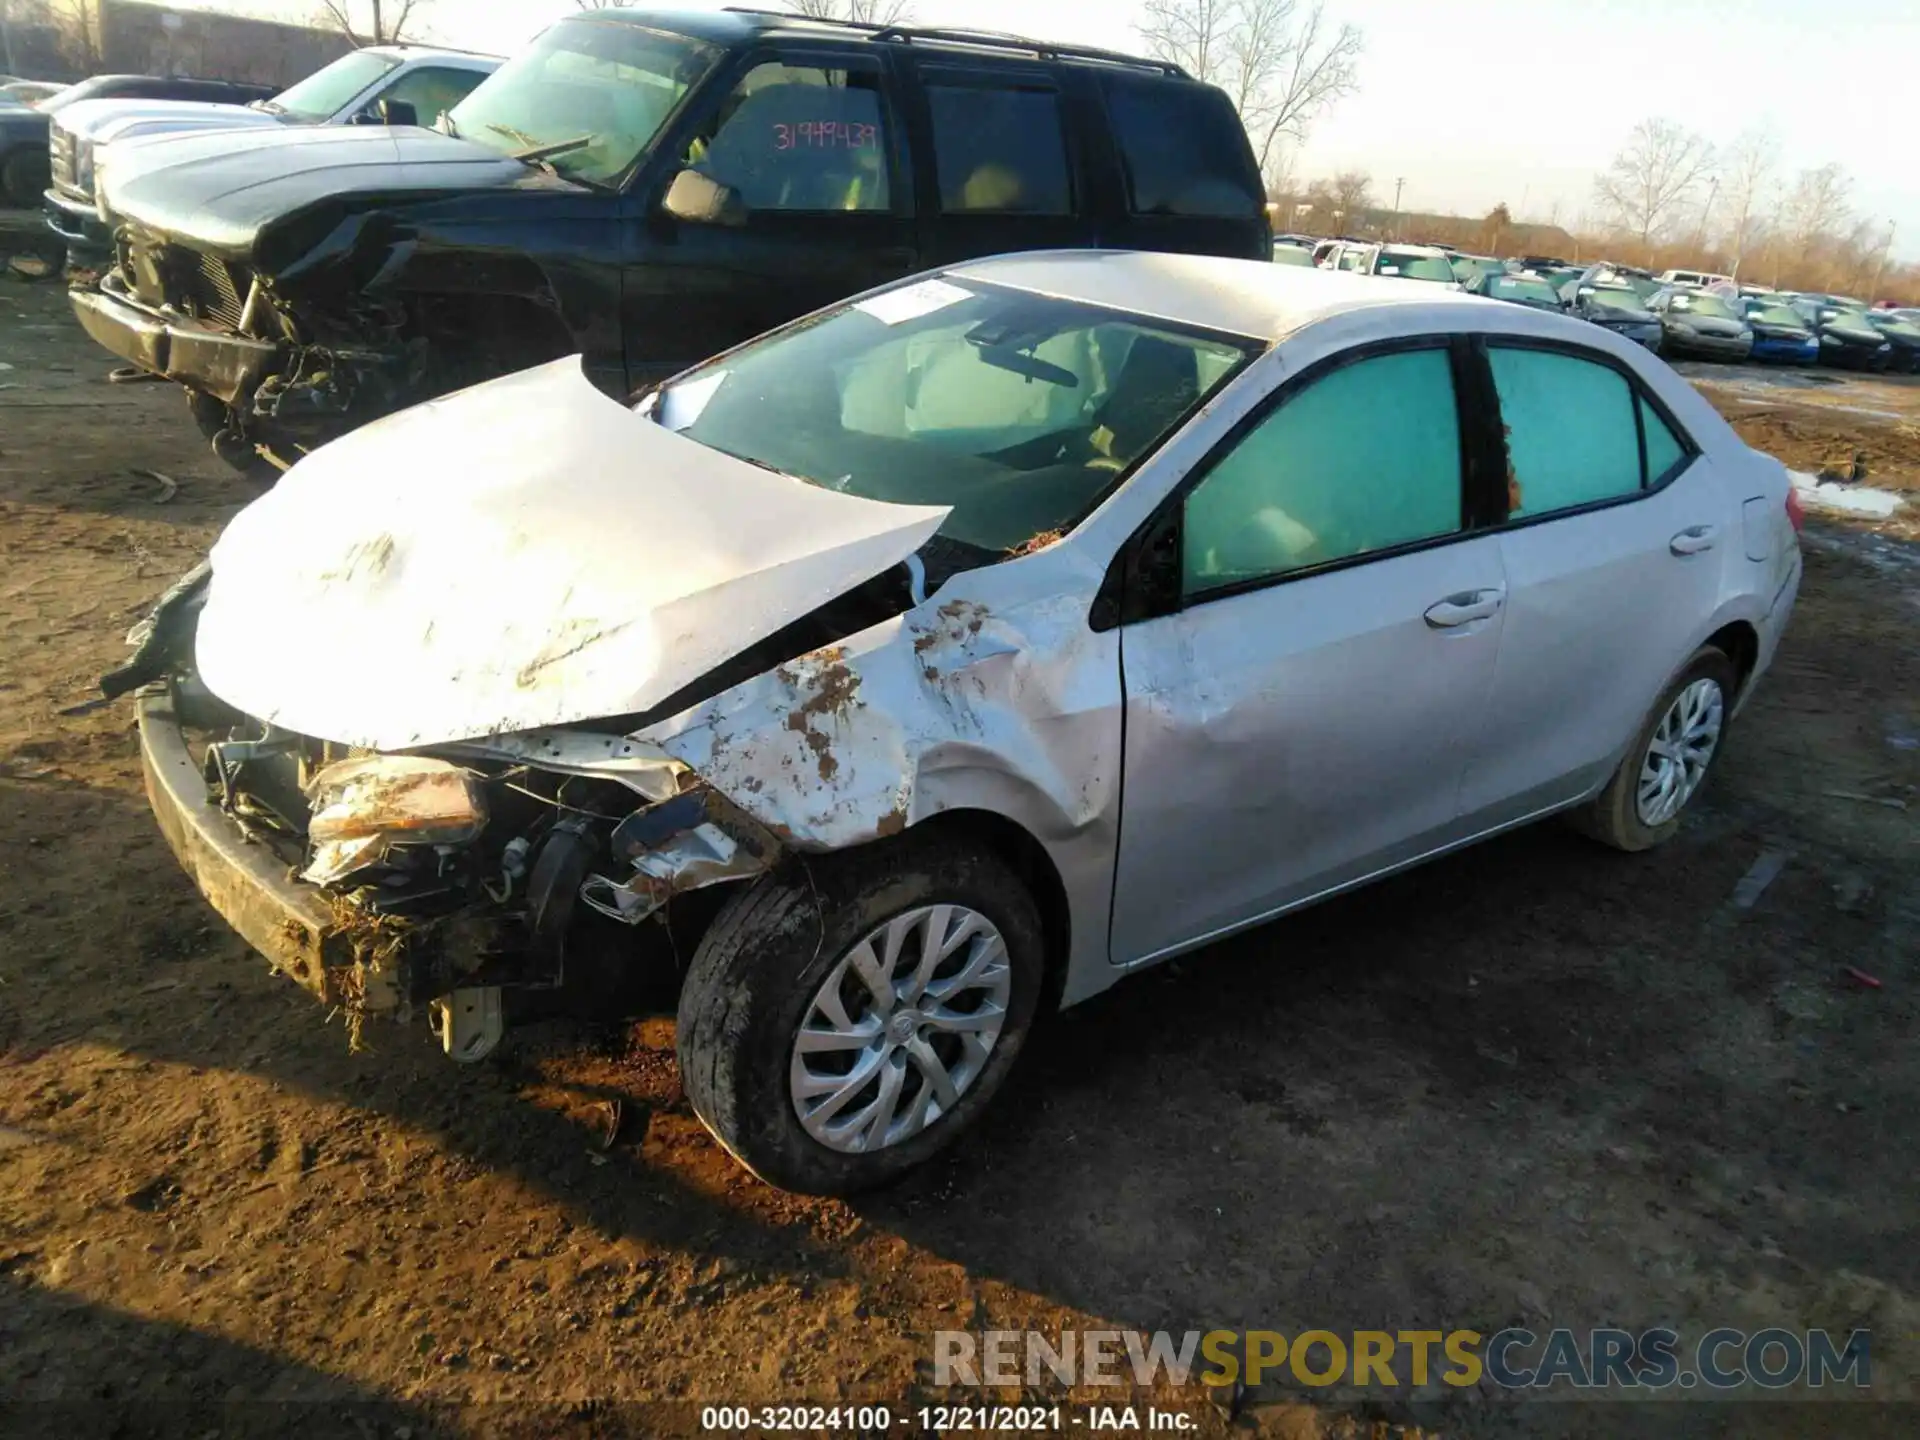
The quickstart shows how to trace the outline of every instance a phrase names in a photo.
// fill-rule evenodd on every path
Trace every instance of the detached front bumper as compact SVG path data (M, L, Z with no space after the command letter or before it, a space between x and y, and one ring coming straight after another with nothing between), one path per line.
M173 686L163 683L148 688L136 700L143 770L149 801L168 844L201 893L228 924L277 969L329 1006L351 1001L366 1009L393 1008L399 997L368 992L365 968L356 968L354 948L317 891L290 879L287 865L265 845L253 842L235 820L210 801L201 766L188 747Z
M114 256L113 230L99 218L96 208L85 201L51 188L44 192L44 213L49 229L66 244L69 265L102 272L111 266Z
M284 357L281 345L215 330L188 319L155 310L103 289L75 289L68 292L72 308L83 329L101 346L140 368L214 396L231 405L255 390L264 378L281 367Z

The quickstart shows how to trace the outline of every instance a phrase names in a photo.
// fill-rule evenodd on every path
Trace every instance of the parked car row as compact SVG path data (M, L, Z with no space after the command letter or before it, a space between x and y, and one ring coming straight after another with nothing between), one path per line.
M1543 255L1507 259L1467 254L1445 247L1289 236L1275 246L1276 261L1352 273L1388 275L1447 283L1468 293L1539 309L1558 310L1608 329L1652 350L1677 358L1829 365L1920 373L1920 311L1868 306L1856 298L1826 294L1770 291L1715 272L1672 269L1658 273L1605 261L1581 266Z

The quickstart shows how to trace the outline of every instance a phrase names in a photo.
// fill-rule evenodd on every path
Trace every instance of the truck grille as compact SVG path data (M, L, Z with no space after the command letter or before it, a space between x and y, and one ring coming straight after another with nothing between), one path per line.
M252 276L248 267L232 265L216 256L178 246L123 238L119 246L119 272L130 293L146 304L165 307L231 331L239 331Z
M49 144L49 155L52 184L55 188L72 195L88 198L75 182L77 139L73 133L56 124L52 127Z
M194 254L191 259L194 263L180 265L176 272L184 292L185 308L205 319L218 323L224 328L237 331L240 326L245 297L242 286L251 283L243 273L212 255Z

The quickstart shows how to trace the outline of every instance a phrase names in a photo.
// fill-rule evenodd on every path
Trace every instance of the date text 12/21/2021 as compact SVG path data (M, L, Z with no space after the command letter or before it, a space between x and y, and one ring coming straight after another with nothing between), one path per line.
M702 1430L739 1433L810 1433L842 1431L859 1436L884 1435L897 1427L919 1434L944 1434L964 1432L1043 1433L1080 1430L1091 1433L1153 1432L1178 1433L1195 1430L1198 1422L1186 1411L1129 1405L1058 1406L965 1404L924 1406L896 1411L884 1405L840 1405L704 1406L700 1414Z

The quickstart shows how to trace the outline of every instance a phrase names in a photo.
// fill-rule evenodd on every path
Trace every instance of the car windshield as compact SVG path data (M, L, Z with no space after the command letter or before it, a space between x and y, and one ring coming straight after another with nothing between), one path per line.
M1866 311L1862 309L1838 308L1826 323L1833 327L1864 331L1872 331L1873 327Z
M1512 276L1493 276L1488 279L1486 293L1495 297L1509 300L1543 302L1551 304L1559 304L1558 297L1552 286L1542 280Z
M1719 319L1739 319L1723 299L1709 294L1695 293L1676 295L1672 303L1673 308L1693 315Z
M719 451L832 490L890 503L952 506L941 535L987 552L1008 552L1071 529L1124 474L1258 351L1259 343L1191 333L1159 320L967 280L928 279L875 296L761 339L687 374L643 404L660 424Z
M402 62L395 58L361 50L341 57L262 104L263 108L307 121L318 122L329 120L358 95Z
M1453 283L1457 279L1452 266L1444 256L1383 248L1374 267L1374 273L1380 275L1392 275L1408 279Z
M602 186L618 178L645 151L688 91L714 64L720 51L692 38L646 28L627 21L582 17L563 21L546 30L531 46L492 75L447 114L456 134L513 154L551 150L545 161L566 176Z
M1876 314L1869 314L1870 323L1882 333L1897 336L1909 340L1920 340L1920 326L1892 312L1881 312Z
M1789 306L1779 303L1762 303L1749 306L1745 315L1749 322L1763 324L1803 328L1803 318Z
M1583 297L1593 306L1628 311L1644 310L1643 297L1637 289L1626 283L1595 286L1589 295Z
M1314 263L1311 252L1296 246L1277 244L1273 251L1273 260L1276 264L1311 267Z

